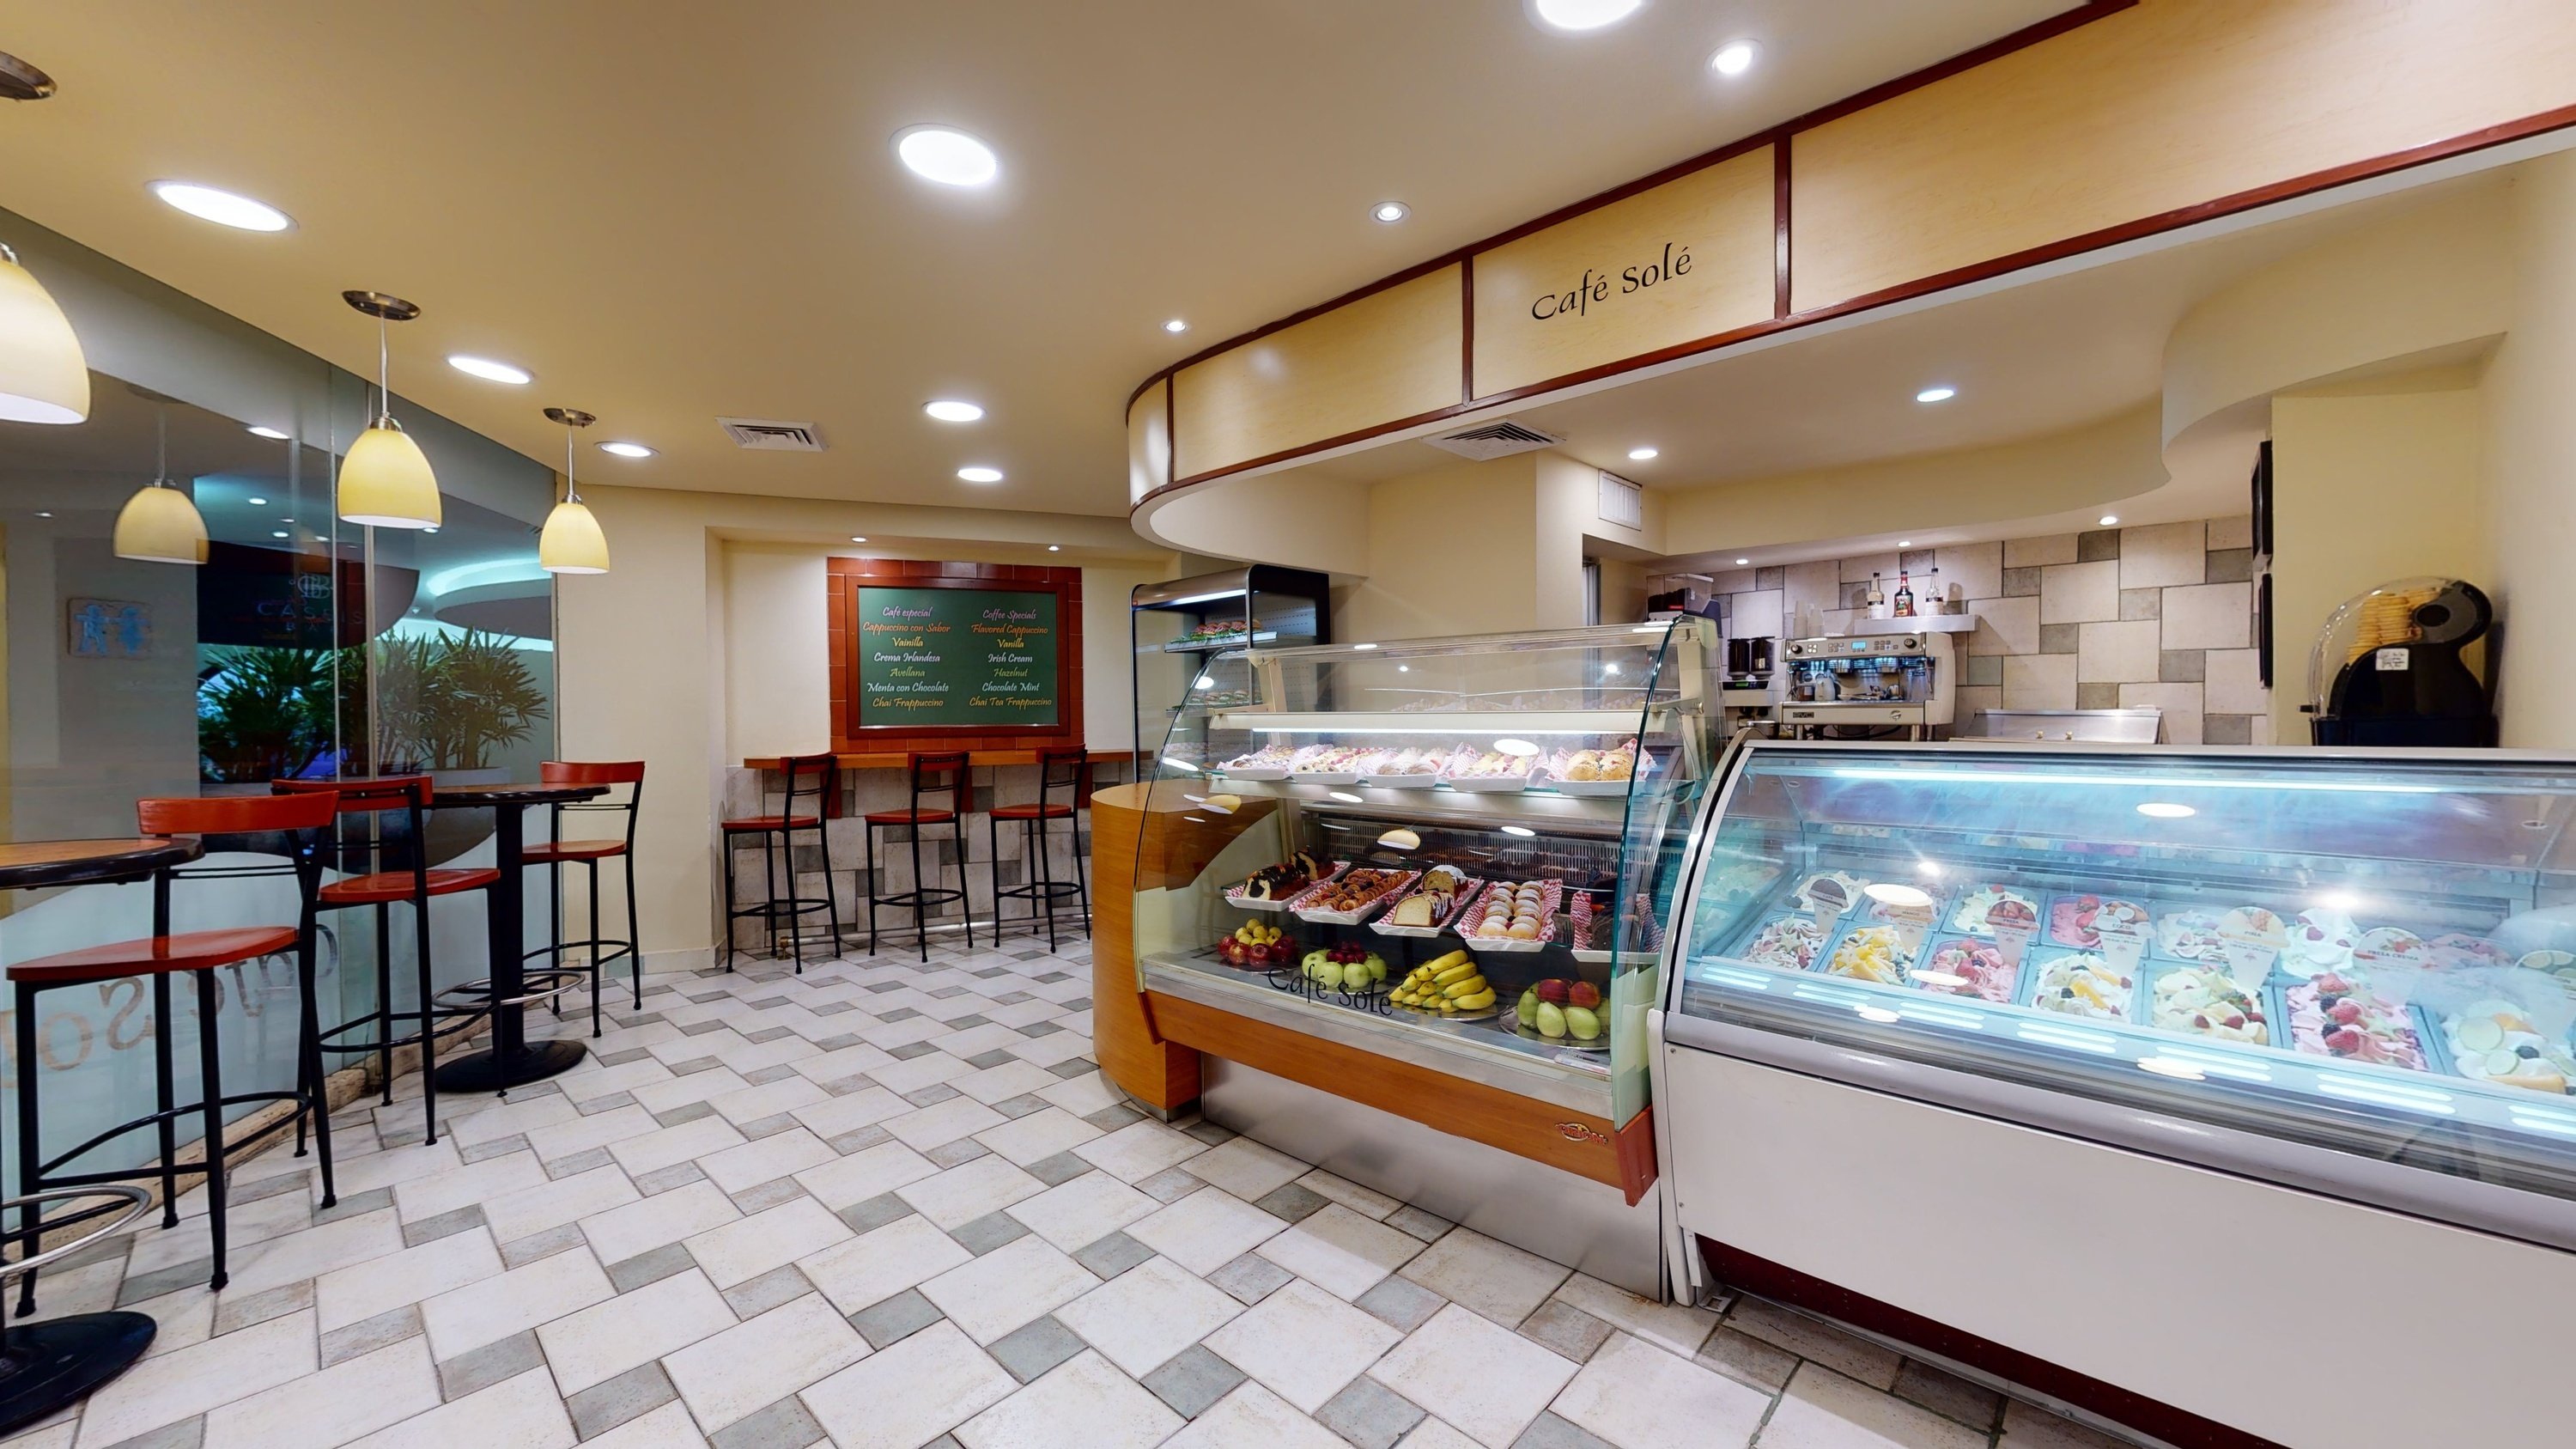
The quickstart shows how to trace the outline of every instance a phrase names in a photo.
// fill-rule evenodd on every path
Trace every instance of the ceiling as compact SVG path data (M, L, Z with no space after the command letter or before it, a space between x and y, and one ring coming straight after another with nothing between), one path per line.
M649 442L661 457L584 463L597 483L1116 515L1126 511L1123 404L1134 383L1179 356L1422 259L2071 8L2074 0L1745 0L1715 5L1659 0L1618 28L1580 36L1541 31L1514 0L1300 0L1296 3L756 0L719 7L644 0L398 5L375 0L104 1L11 9L0 44L56 76L55 99L0 106L0 204L356 372L374 372L373 328L337 300L344 287L385 289L422 304L423 318L395 330L397 391L542 461L561 446L545 404L595 411L601 435ZM1005 171L991 190L954 193L915 180L892 160L892 133L922 121L958 125L995 144ZM144 189L156 179L185 179L258 197L297 218L279 235L227 231L170 211ZM715 428L719 414L818 423L832 447L821 455L739 452ZM475 381L438 361L453 351L505 358L538 375L526 389ZM1742 35L1765 48L1749 76L1721 80L1704 63L1716 44ZM988 418L963 428L926 420L920 403L949 395L983 402ZM967 463L1004 469L998 486L956 481ZM1390 197L1413 209L1393 227L1366 214Z

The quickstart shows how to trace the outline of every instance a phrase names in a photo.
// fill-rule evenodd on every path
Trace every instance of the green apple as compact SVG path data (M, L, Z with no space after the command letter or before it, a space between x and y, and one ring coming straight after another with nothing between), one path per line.
M1580 1007L1567 1007L1563 1013L1564 1024L1574 1038L1583 1041L1590 1041L1601 1035L1602 1027L1599 1017L1593 1010Z
M1319 984L1328 989L1339 990L1345 985L1345 970L1344 965L1327 960L1318 966L1315 977Z
M1537 1005L1535 1027L1543 1037L1561 1038L1567 1035L1567 1012L1551 1003L1542 1001Z
M1364 964L1372 982L1383 982L1387 974L1387 963L1376 953L1372 952L1366 958Z
M1534 1026L1540 1004L1534 987L1524 991L1517 1004L1517 1017L1521 1025L1525 1027Z

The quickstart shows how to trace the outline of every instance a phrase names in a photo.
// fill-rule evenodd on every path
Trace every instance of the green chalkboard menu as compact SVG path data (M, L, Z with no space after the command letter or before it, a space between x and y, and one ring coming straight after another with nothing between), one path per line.
M988 728L1028 732L1058 727L1062 708L1059 638L1060 595L1052 591L859 586L856 644L858 723L861 728L920 729Z

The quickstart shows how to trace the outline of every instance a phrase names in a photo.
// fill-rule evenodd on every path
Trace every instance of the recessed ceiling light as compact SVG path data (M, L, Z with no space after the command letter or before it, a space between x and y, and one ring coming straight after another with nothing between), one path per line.
M1536 833L1534 829L1523 826L1506 824L1498 828L1504 833L1518 837L1529 838L1534 837Z
M2196 808L2177 803L2163 802L2144 802L2135 807L2137 813L2153 818L2164 819L2174 819L2189 818L2197 813Z
M1626 456L1633 461L1649 461L1659 456L1659 449L1649 446L1630 449Z
M1162 326L1167 333L1178 335L1187 331L1189 325L1184 319L1175 318L1167 320Z
M1603 28L1626 18L1641 7L1643 0L1533 0L1534 13L1542 23L1559 30L1580 32Z
M629 441L605 441L597 444L599 449L617 456L629 458L648 458L656 455L656 450L646 445Z
M971 483L986 484L997 483L1003 480L1004 475L1001 470L986 466L968 466L958 470L956 476L960 479Z
M1914 399L1919 403L1929 404L1943 402L1956 396L1956 390L1948 386L1935 386L1918 391Z
M1912 546L1912 540L1899 540L1897 547L1901 548L1908 548Z
M281 232L294 224L284 212L253 199L210 187L175 181L154 182L150 189L167 204L197 218L236 229L264 232Z
M51 511L38 511L33 515L38 518L51 518L55 516Z
M1403 203L1389 200L1376 204L1370 210L1371 218L1381 223L1391 224L1404 220L1409 214L1409 207Z
M866 536L851 536L850 541L854 543L864 544L869 541Z
M507 363L471 355L458 354L447 357L448 364L457 370L482 379L515 386L526 385L532 381L532 375L523 369Z
M426 534L434 535L440 531L438 527L433 526L421 530Z
M952 423L967 423L980 420L986 412L980 405L963 400L945 399L931 401L924 404L924 411L935 420Z
M1760 53L1759 43L1748 39L1737 39L1721 46L1711 55L1710 68L1720 74L1731 77L1743 74L1752 68Z
M246 502L253 506L264 506L269 502L268 498L257 496L248 497Z
M2099 520L2099 525L2105 527L2116 526L2120 521L2117 515L2105 514Z
M263 425L249 425L246 430L252 435L271 440L287 440L291 436L287 432Z
M1748 557L1740 557L1735 560L1735 564L1740 567L1750 565L1751 561Z
M279 539L285 539L291 536L290 532L286 530L272 530L271 537Z
M1061 552L1061 545L1051 544L1047 546L1047 551L1052 552Z
M282 517L279 521L283 523L291 524L295 522L295 519L291 517Z
M998 176L998 160L993 150L979 138L946 126L919 125L898 133L894 143L899 158L910 171L934 183L957 187L979 187L990 183Z

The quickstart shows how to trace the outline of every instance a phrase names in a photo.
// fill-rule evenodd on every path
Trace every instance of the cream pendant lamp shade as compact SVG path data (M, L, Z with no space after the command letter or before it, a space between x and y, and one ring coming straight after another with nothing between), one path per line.
M435 528L444 520L436 479L425 454L390 415L388 323L416 319L421 309L408 301L375 291L353 290L342 294L351 307L378 319L380 344L379 410L375 422L354 441L342 461L338 479L338 516L344 521L365 526L414 529Z
M66 316L38 280L19 263L14 252L0 244L0 420L53 424L76 424L85 421L90 411L90 380L83 352Z
M117 557L131 560L196 565L206 562L209 536L202 517L189 496L169 480L167 466L167 397L137 387L132 390L156 405L157 462L155 479L132 496L120 511L113 532L113 550Z
M575 431L596 421L594 415L572 409L549 407L544 415L566 427L567 465L565 472L565 497L552 510L541 533L539 557L542 569L556 574L603 574L610 570L610 557L604 534L594 515L579 499L574 487Z

